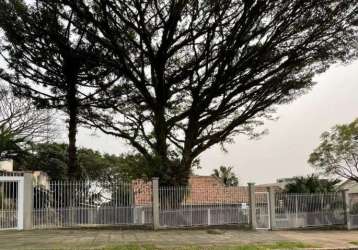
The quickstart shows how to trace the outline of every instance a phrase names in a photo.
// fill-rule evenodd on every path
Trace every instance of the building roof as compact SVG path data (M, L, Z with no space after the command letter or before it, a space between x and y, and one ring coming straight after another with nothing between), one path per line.
M249 199L248 188L247 186L231 187L226 187L219 178L212 176L190 176L188 188L181 188L186 194L183 203L197 205L220 204L248 203ZM151 183L140 180L133 181L133 185L135 198L135 204L140 205L150 205L152 196ZM160 187L163 196L164 195L168 196L168 199L176 199L180 192L180 188L168 187ZM273 186L275 191L280 191L281 187L277 184L268 185L264 184L255 186L255 192L267 192L269 186Z

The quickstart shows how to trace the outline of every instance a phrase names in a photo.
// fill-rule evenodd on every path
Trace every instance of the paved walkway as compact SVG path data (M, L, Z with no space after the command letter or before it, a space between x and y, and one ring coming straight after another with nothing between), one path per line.
M173 246L198 245L204 246L213 245L235 245L253 243L271 243L277 241L296 241L318 245L322 247L340 248L345 247L355 247L348 242L354 241L358 241L358 231L336 231L334 230L320 231L256 231L258 232L239 230L221 230L219 234L211 234L206 230L174 230L158 231L132 230L81 229L77 230L38 230L21 232L17 231L0 231L0 249L48 249L61 248L86 249L111 245L130 244L136 243L145 244L152 244L160 247Z

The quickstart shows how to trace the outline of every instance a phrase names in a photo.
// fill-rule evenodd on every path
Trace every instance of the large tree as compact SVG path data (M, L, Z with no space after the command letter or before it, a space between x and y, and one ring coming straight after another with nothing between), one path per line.
M318 170L323 172L325 174L338 176L358 182L358 118L348 124L335 126L328 132L324 132L321 136L321 143L311 154L308 161Z
M289 102L309 89L314 83L312 79L316 73L322 73L333 63L351 60L357 53L357 0L294 0L290 1L252 0L153 0L149 1L105 0L60 0L69 6L78 19L91 25L93 29L86 31L87 36L97 41L113 55L107 63L118 70L120 79L108 95L109 99L114 100L112 110L92 109L88 116L88 123L107 133L124 139L141 152L155 170L153 174L161 178L162 183L186 185L193 161L203 152L212 146L230 141L234 135L242 133L253 135L255 126L271 115L276 105Z
M87 40L83 33L92 27L85 24L77 27L73 24L80 25L71 11L56 1L36 1L32 4L27 4L22 0L0 0L0 27L4 33L1 44L1 54L7 64L5 70L0 75L13 86L17 94L32 98L37 106L41 108L50 108L64 111L68 118L68 155L69 175L73 178L81 178L81 168L77 165L76 142L76 136L82 110L94 104L94 96L99 95L108 84L109 69L101 67L99 56L105 54L105 50L101 49L98 43Z

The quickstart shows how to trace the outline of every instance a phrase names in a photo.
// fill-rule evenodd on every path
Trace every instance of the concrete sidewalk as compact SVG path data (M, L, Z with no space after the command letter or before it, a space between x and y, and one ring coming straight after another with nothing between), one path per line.
M49 230L17 231L0 231L0 249L52 249L56 248L73 249L87 249L107 246L138 243L141 244L152 244L159 247L164 247L175 246L179 247L191 245L209 246L216 245L235 245L255 243L272 243L278 241L294 241L317 245L321 247L330 248L358 247L349 243L353 241L358 241L358 231L319 230L289 231L264 231L222 230L217 234L211 234L206 230L169 230L157 231L135 230L82 229L77 230Z

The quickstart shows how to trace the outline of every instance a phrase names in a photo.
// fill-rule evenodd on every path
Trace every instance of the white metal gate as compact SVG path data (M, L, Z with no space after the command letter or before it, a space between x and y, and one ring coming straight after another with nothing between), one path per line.
M317 193L311 194L303 193L299 194L285 193L276 193L275 198L275 227L280 229L293 228L320 227L324 226L341 225L345 224L345 202L341 191L337 193Z
M357 229L358 227L358 193L353 193L349 194L349 211L350 213L348 214L349 218L348 217L350 225L348 226L352 229Z
M159 187L159 218L160 226L169 228L172 227L182 227L224 225L230 225L249 224L249 209L247 205L247 189L240 187L220 187L208 188L178 187L173 186L169 187Z
M256 215L257 229L270 229L270 213L269 196L269 192L255 192Z
M23 229L23 218L24 186L24 177L20 176L0 176L0 230L19 229L19 230Z

